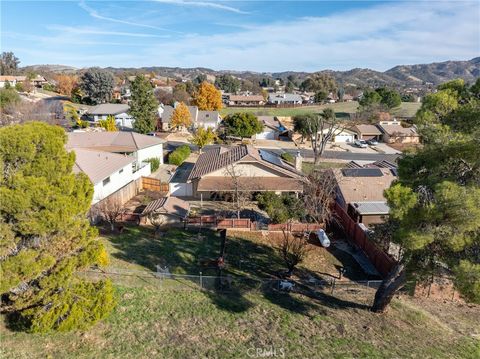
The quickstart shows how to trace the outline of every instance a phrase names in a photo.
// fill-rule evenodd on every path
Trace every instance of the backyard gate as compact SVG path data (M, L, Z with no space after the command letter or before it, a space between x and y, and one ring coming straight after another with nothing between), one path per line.
M159 179L148 177L142 177L142 186L144 190L148 190L167 193L169 192L169 187L168 183L162 183Z

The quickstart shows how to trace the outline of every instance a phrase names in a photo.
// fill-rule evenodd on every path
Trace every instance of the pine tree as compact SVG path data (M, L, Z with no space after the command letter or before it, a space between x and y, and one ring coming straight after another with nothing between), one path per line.
M135 118L133 125L135 131L144 134L154 131L156 129L158 113L158 102L154 95L153 89L149 81L142 75L137 75L131 86L131 90L132 94L129 113Z
M1 280L0 284L1 312L11 314L12 326L36 332L47 332L53 330L67 330L86 327L106 316L114 306L113 288L109 281L90 282L80 278L76 273L93 265L105 265L109 259L101 243L96 239L97 231L90 225L86 215L90 207L94 188L85 174L74 174L72 170L76 154L65 150L66 136L62 128L37 122L0 128L0 198L0 242Z

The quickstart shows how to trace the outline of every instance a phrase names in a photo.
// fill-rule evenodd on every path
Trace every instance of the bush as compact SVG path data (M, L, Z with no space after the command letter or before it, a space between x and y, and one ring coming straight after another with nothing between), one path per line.
M144 161L150 163L151 167L151 171L153 172L157 171L160 165L160 159L158 158L149 158Z
M49 83L45 84L44 84L42 88L47 91L56 92L56 87Z
M174 150L173 152L169 154L168 159L169 164L171 164L179 166L188 158L191 152L190 147L187 145L183 145Z
M301 220L305 215L304 209L301 203L301 200L292 195L288 194L277 195L273 192L265 192L257 196L258 206L267 213L273 223L285 223L288 219Z
M291 154L286 152L281 154L281 158L286 161L292 163L294 163L295 159L295 157Z
M25 90L23 84L19 82L18 81L15 85L15 87L16 91L20 92L24 92Z
M19 95L14 89L10 88L3 88L5 89L0 89L0 108L4 108L10 105L14 105L19 103L21 100Z

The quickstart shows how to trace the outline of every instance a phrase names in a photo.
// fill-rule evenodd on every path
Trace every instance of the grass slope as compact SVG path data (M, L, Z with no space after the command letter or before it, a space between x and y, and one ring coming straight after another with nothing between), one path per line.
M389 312L383 316L368 311L374 292L365 288L355 290L337 289L333 295L325 291L315 297L292 293L281 293L271 290L249 290L227 294L200 291L192 286L165 287L156 281L144 282L135 279L135 286L117 280L118 304L110 317L87 331L44 335L15 332L8 329L3 317L0 323L0 358L202 358L247 358L257 347L264 353L275 349L278 357L284 352L286 358L478 358L480 354L479 307L429 301L405 297L395 299ZM123 235L102 237L111 255L111 267L140 270L153 269L162 259L175 272L194 273L199 270L198 258L213 258L218 251L218 237L212 232L204 232L200 238L191 232L175 230L158 239L149 231L137 227L127 229ZM282 266L275 254L265 243L265 239L246 234L229 239L229 272L256 277L265 277ZM330 255L325 251L317 251L302 266L301 270L316 272L332 268L345 260L334 254Z

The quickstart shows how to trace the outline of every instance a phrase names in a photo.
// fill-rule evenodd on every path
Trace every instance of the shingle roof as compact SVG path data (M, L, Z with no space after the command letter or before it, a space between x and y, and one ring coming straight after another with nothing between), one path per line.
M74 148L73 150L76 156L75 163L73 170L76 173L82 172L86 174L94 185L131 163L135 160L133 157L112 153L88 149Z
M147 215L152 212L168 214L177 216L181 218L185 218L188 214L190 210L190 204L186 201L183 200L176 197L164 197L153 201L149 203L143 211L141 215Z
M120 131L116 132L72 132L68 133L68 137L67 148L87 148L101 150L109 152L131 152L163 143L164 141L154 136L149 136L140 134L133 132L127 132Z
M263 123L264 126L277 130L280 130L280 127L281 125L277 118L273 116L258 116L258 120Z
M392 136L392 135L404 137L411 136L419 136L414 127L411 127L405 128L398 124L393 124L387 125L379 124L378 126L380 127L381 131L387 134L388 135Z
M346 203L357 202L385 201L383 193L385 189L389 188L391 184L396 178L390 169L384 168L378 169L382 172L382 176L376 177L362 177L358 176L354 177L347 177L343 175L342 171L338 169L334 171L339 190L343 198Z
M381 135L382 133L375 125L361 124L353 127L351 130L357 133L367 135Z
M128 112L129 108L131 107L125 104L101 104L91 108L88 112L88 114L95 115L115 115L126 112Z
M171 122L171 118L173 114L175 108L169 105L165 106L164 105L164 110L161 116L162 123L169 123ZM191 116L192 122L195 122L199 114L199 111L197 106L187 106L189 110Z
M205 111L201 110L199 111L198 112L198 116L196 120L196 122L204 122L202 123L208 122L217 123L219 119L219 112L217 111Z
M230 95L229 98L230 101L255 101L262 102L264 101L264 97L261 95Z

